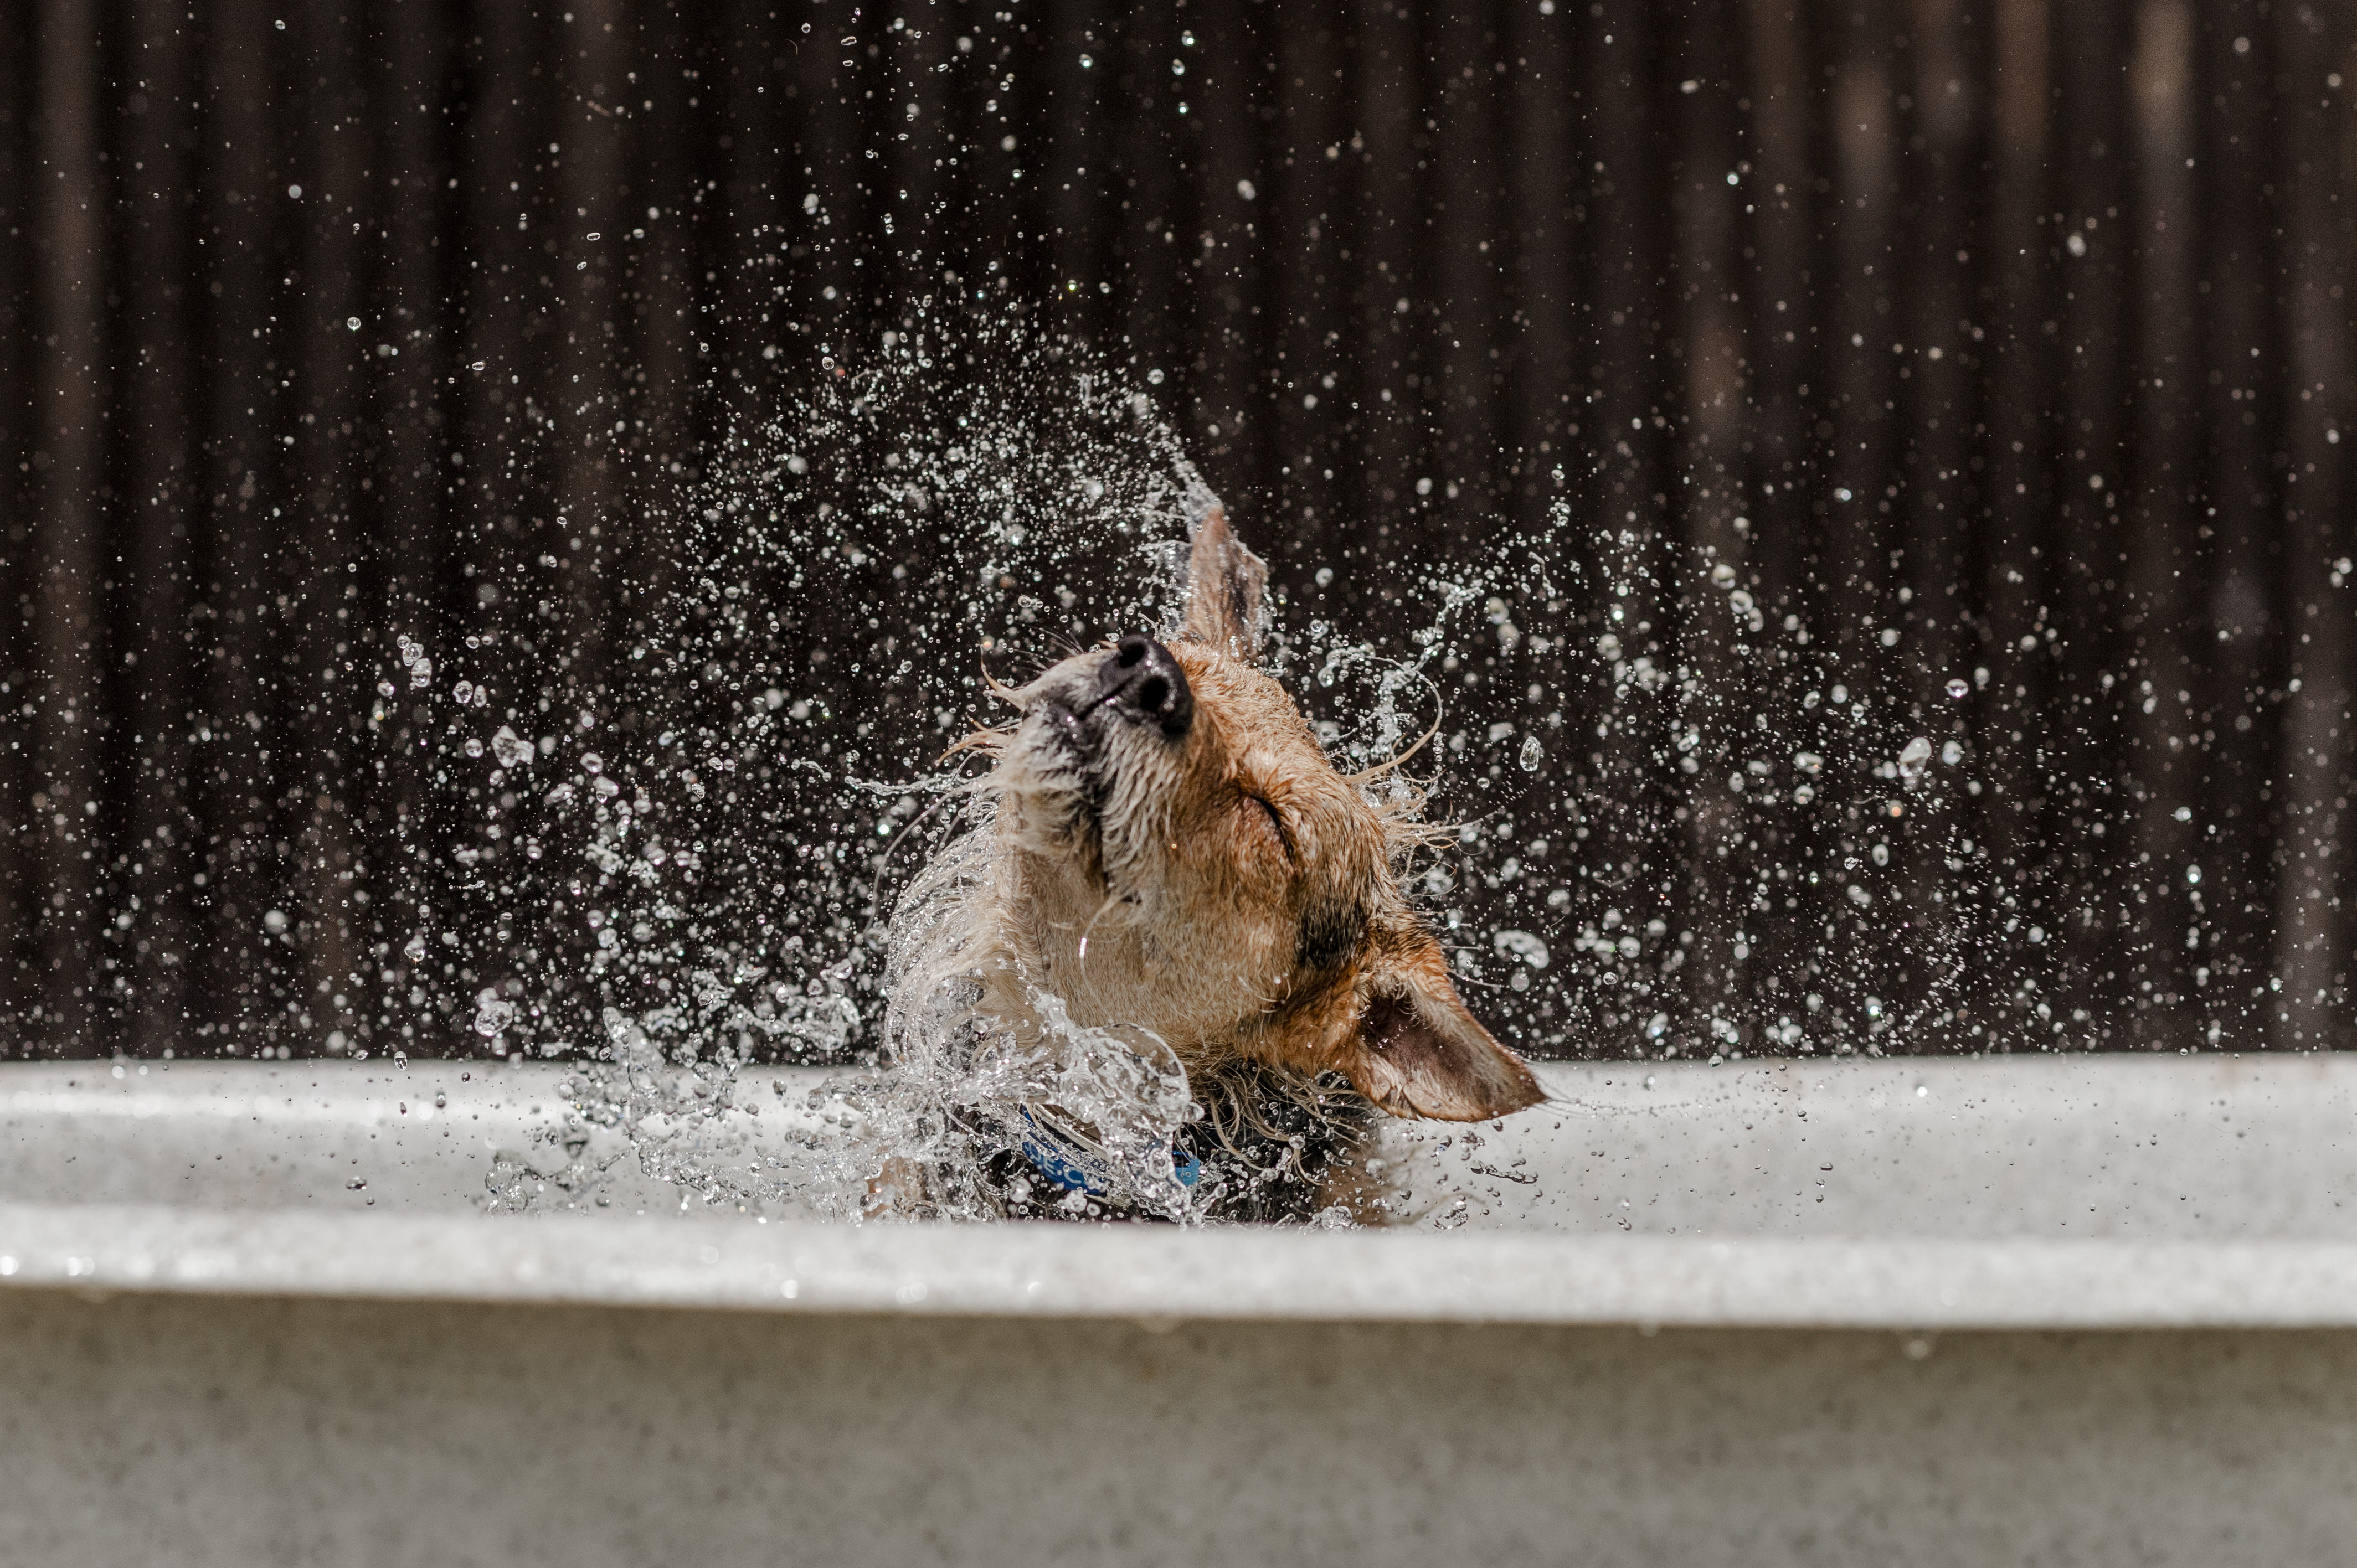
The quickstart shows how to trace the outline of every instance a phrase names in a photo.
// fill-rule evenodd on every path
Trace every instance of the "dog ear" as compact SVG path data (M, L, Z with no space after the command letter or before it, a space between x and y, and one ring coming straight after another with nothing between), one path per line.
M1192 640L1230 652L1248 661L1259 657L1264 622L1265 563L1235 538L1220 503L1205 492L1194 521L1189 565L1185 635Z
M1478 1121L1501 1116L1542 1101L1545 1095L1527 1065L1496 1040L1468 1011L1449 980L1445 951L1427 931L1417 927L1378 933L1371 945L1374 955L1361 978L1367 1001L1355 1036L1345 1049L1341 1069L1360 1093L1390 1115L1454 1121Z

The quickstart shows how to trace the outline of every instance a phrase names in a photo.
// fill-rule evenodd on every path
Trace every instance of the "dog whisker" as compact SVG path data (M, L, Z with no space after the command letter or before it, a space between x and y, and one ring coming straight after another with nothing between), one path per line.
M1433 740L1445 719L1445 702L1437 684L1428 678L1421 676L1436 699L1436 715L1433 725L1414 744L1386 761L1356 773L1342 776L1344 782L1358 785L1369 782L1396 769L1409 760Z
M992 673L987 663L987 647L978 660L985 687L989 693L1019 708L1024 705L1017 689L1006 685Z
M936 760L934 766L938 767L953 757L967 752L977 752L986 756L996 756L1013 736L1010 729L976 725L974 729L946 748ZM968 784L980 784L978 780L970 780Z

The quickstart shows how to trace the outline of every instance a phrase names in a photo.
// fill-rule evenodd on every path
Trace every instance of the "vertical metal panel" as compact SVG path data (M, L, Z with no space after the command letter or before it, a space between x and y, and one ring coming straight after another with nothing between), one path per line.
M2344 833L2353 757L2347 503L2349 23L2330 9L1886 0L1874 5L1501 4L1429 13L1369 0L1297 7L1214 0L1125 16L931 0L889 13L745 5L683 13L610 0L545 13L424 4L348 16L98 1L27 11L0 79L5 501L0 728L0 996L28 1049L101 1050L231 1020L306 1047L372 1036L390 950L414 929L523 919L450 874L440 785L391 760L419 698L372 691L403 629L488 679L543 732L641 722L622 670L683 577L668 525L722 431L955 298L1143 375L1305 608L1394 639L1420 624L1400 564L1485 557L1516 536L1555 538L1566 647L1449 694L1454 725L1545 736L1548 759L1509 811L1469 764L1467 819L1557 822L1601 779L1642 780L1620 801L1662 918L1695 939L1684 970L1516 1020L1523 1042L1579 1054L1638 1049L1643 1013L1750 1007L1737 1035L1759 1049L1764 980L1847 954L1882 987L1932 983L1900 933L1951 918L1939 846L1909 838L1883 929L1822 887L1755 881L1749 806L1663 770L1643 736L1588 741L1597 537L1628 530L1637 617L1704 687L1788 701L1761 660L1712 637L1698 562L1725 562L1856 675L1971 751L1991 789L1956 806L1992 856L1981 912L2053 929L1932 1042L1969 1045L2040 1002L2083 1019L2072 1043L2302 1046L2348 1037L2352 930ZM1550 872L1579 895L1555 915L1467 881L1472 924L1523 922L1565 946L1609 897L1560 842ZM845 605L788 606L786 639L866 634ZM1854 824L1827 813L1775 852L1836 858ZM497 978L454 961L452 995Z

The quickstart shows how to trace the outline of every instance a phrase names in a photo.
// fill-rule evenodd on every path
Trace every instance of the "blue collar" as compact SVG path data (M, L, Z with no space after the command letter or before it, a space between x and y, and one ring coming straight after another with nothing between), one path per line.
M1062 1189L1102 1198L1110 1197L1112 1184L1103 1165L1068 1152L1045 1134L1026 1108L1019 1111L1024 1128L1019 1145L1021 1154L1044 1178ZM1177 1180L1189 1189L1200 1182L1203 1172L1200 1159L1173 1145L1168 1149Z

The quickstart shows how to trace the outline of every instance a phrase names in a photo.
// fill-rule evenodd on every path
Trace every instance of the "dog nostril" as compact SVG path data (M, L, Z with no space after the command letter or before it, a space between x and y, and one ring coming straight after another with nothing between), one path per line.
M1188 732L1193 714L1193 698L1185 673L1169 651L1149 636L1135 634L1124 637L1099 670L1098 693L1108 709L1132 720L1149 722L1159 727L1166 737L1175 740Z

